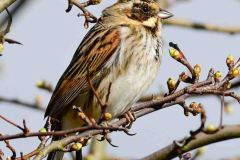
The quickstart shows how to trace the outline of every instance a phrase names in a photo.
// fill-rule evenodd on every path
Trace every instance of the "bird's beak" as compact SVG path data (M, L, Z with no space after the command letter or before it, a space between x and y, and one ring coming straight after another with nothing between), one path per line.
M161 9L160 8L160 13L159 11L158 15L161 19L165 19L169 18L173 16L173 14L165 10Z

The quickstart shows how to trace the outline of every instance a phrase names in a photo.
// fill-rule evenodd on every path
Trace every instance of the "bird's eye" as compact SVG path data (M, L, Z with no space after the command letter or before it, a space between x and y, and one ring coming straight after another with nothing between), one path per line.
M148 5L143 5L142 4L141 9L144 13L148 13L149 12L149 8Z

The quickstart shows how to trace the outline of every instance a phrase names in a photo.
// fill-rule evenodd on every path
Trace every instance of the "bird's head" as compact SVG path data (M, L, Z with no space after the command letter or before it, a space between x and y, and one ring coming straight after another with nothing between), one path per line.
M141 24L148 27L154 27L159 20L170 18L174 15L162 9L161 10L160 4L156 2L153 0L119 0L118 3L117 3L110 7L106 9L105 13L110 14L117 17L129 22L130 23Z

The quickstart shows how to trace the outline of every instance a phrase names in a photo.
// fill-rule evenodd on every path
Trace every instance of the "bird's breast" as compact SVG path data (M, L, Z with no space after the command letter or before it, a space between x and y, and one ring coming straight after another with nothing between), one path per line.
M145 31L140 32L136 30L132 30L129 28L124 28L124 26L121 30L121 44L115 55L113 55L112 65L109 72L99 85L98 90L101 94L104 100L108 90L109 83L113 84L111 86L107 112L109 112L115 117L120 115L127 111L141 96L149 87L152 83L156 76L159 69L162 54L160 37L153 37L149 32Z

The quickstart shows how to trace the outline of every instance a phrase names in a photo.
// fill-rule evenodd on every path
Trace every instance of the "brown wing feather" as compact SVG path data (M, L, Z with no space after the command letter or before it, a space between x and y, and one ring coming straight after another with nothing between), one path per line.
M96 78L96 76L101 76L101 70L106 63L107 63L110 58L116 51L120 43L120 38L118 28L106 29L97 25L94 26L89 32L84 39L78 48L70 64L60 79L54 91L51 99L49 103L46 111L45 116L51 116L56 118L61 115L65 108L74 101L77 96L82 92L90 89L87 80L87 68L89 68L89 75L92 80Z

